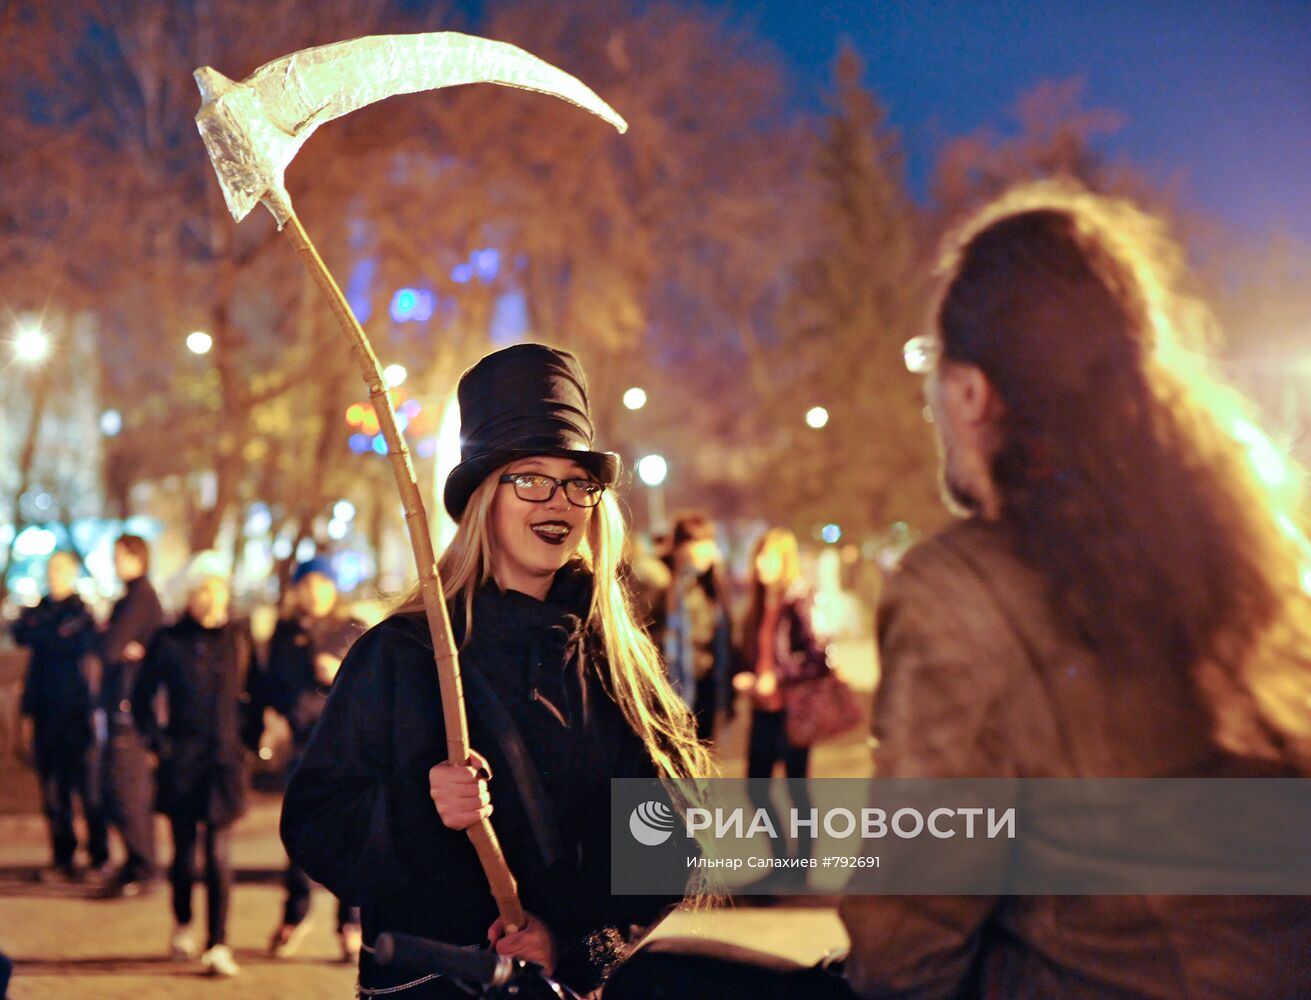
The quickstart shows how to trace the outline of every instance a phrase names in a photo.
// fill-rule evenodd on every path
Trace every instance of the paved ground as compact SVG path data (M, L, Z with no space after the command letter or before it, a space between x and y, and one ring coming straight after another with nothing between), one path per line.
M171 922L166 889L145 898L125 901L92 901L85 886L32 884L28 872L48 858L44 820L31 814L0 815L0 948L16 961L17 969L8 995L13 998L159 998L293 998L348 997L353 995L354 970L340 963L334 930L335 903L325 891L316 890L311 915L313 929L295 959L276 961L267 956L266 945L280 915L282 893L279 882L284 856L276 835L278 800L261 796L236 828L234 850L239 882L233 894L229 938L244 973L233 981L202 978L199 967L166 959ZM794 899L796 905L767 908L730 906L709 914L675 914L656 932L661 935L694 935L731 941L809 962L847 942L832 908ZM811 771L819 776L868 775L868 749L861 733L817 749ZM839 649L839 663L859 688L873 688L872 649L868 643L850 643ZM722 746L724 775L741 776L745 728L740 718L725 731ZM34 782L32 776L9 765L0 769L0 801L21 803L26 797L16 782ZM161 824L159 841L168 855L168 837Z

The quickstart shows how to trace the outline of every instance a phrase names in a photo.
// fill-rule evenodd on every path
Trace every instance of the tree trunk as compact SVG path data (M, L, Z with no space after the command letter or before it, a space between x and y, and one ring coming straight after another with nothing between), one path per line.
M6 548L4 562L0 570L0 605L9 597L8 577L17 538L27 525L21 506L22 497L32 488L32 471L35 461L40 430L43 423L49 399L51 380L48 370L42 367L34 374L31 417L19 458L19 482L12 499L13 523L13 533Z
M213 471L216 479L215 499L211 506L200 511L192 526L191 543L193 552L213 548L227 512L238 497L245 470L243 451L250 437L250 404L247 386L238 367L237 332L232 326L230 307L234 294L236 264L226 254L219 265L212 311L212 356L220 387L220 407L215 435L216 451ZM220 244L230 253L227 237Z

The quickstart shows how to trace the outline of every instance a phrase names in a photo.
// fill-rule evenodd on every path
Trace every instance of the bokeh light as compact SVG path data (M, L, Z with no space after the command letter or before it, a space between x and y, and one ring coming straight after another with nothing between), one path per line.
M637 469L639 477L646 486L655 487L663 484L667 477L668 471L668 465L664 457L658 454L653 454L642 457L637 463Z
M22 327L18 332L13 342L14 355L22 362L34 364L43 361L48 355L50 348L49 338L43 331L36 327Z

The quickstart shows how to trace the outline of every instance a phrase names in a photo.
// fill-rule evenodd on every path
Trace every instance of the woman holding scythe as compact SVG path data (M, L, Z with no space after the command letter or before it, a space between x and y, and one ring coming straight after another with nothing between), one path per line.
M633 618L618 570L626 530L612 494L620 465L616 454L594 451L584 372L571 353L524 343L485 357L461 377L462 460L447 479L444 501L459 527L440 564L465 680L472 754L469 766L448 763L439 688L432 669L432 641L416 592L402 609L361 638L346 657L326 709L288 788L282 819L282 837L294 861L345 901L363 906L365 949L360 962L361 996L397 992L408 998L466 996L455 984L436 977L408 982L373 962L370 946L381 931L397 931L474 947L489 942L500 953L536 962L581 993L595 988L626 951L635 929L650 927L678 898L610 896L609 779L706 776L713 769L684 705L668 684L656 651ZM507 934L464 829L489 816L518 880L528 924Z

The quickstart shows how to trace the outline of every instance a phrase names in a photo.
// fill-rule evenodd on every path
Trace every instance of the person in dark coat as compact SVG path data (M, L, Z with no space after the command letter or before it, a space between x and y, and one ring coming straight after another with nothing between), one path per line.
M694 734L689 714L666 680L655 648L632 618L617 570L623 549L623 521L609 489L619 472L616 455L593 451L584 376L572 354L528 343L491 354L465 373L458 388L463 428L462 461L446 481L445 502L459 529L440 562L462 665L473 753L467 761L448 761L432 640L415 592L402 610L362 636L346 657L324 713L287 788L280 829L291 858L345 901L361 904L365 945L359 968L361 995L381 991L412 999L466 997L459 987L438 977L407 978L375 963L370 948L380 931L404 932L536 961L578 991L594 990L639 936L681 898L609 895L610 778L710 774L711 764ZM520 888L528 926L506 934L465 828L489 816Z
M11 628L15 643L31 650L19 711L31 721L33 755L41 789L42 806L49 826L53 871L69 879L79 876L74 864L77 845L73 822L73 797L79 798L88 833L86 848L92 869L103 870L109 862L108 839L99 785L97 744L93 718L93 691L86 660L94 651L96 634L94 618L74 588L80 566L75 556L63 551L52 554L47 567L49 593L36 607L24 610Z
M269 643L264 680L266 695L275 710L285 717L291 730L293 755L289 770L294 769L322 713L330 689L346 653L365 628L360 621L340 612L336 577L329 559L320 557L298 564L292 575L295 604L294 613L279 620ZM311 900L311 881L302 868L289 861L284 881L287 894L281 923L274 934L269 948L275 957L288 957L296 951L310 925L306 922ZM338 900L337 929L344 961L356 961L359 955L361 939L359 910Z
M153 801L153 776L147 750L134 721L132 694L146 651L163 622L163 612L157 595L148 578L150 550L144 538L124 533L114 545L115 570L127 589L125 595L116 603L99 639L99 650L102 672L100 703L108 723L108 739L104 760L104 789L107 818L122 836L127 860L104 892L108 897L131 897L149 889L157 873Z
M700 512L684 512L675 518L671 536L671 550L667 559L671 577L652 631L659 635L669 679L694 714L699 738L706 742L713 738L719 713L731 709L732 628L727 580L713 522Z
M229 619L230 592L225 577L203 565L190 573L188 607L177 623L160 631L150 646L132 695L134 718L148 746L158 754L156 809L169 818L174 848L170 876L175 927L170 945L175 958L193 958L198 950L191 928L196 849L203 832L208 936L201 963L212 975L233 976L239 971L226 942L226 924L232 886L231 826L245 811L245 753L257 744L258 734L249 721L249 682L253 646L247 625ZM161 727L154 710L155 695L161 688L165 693L167 722Z

